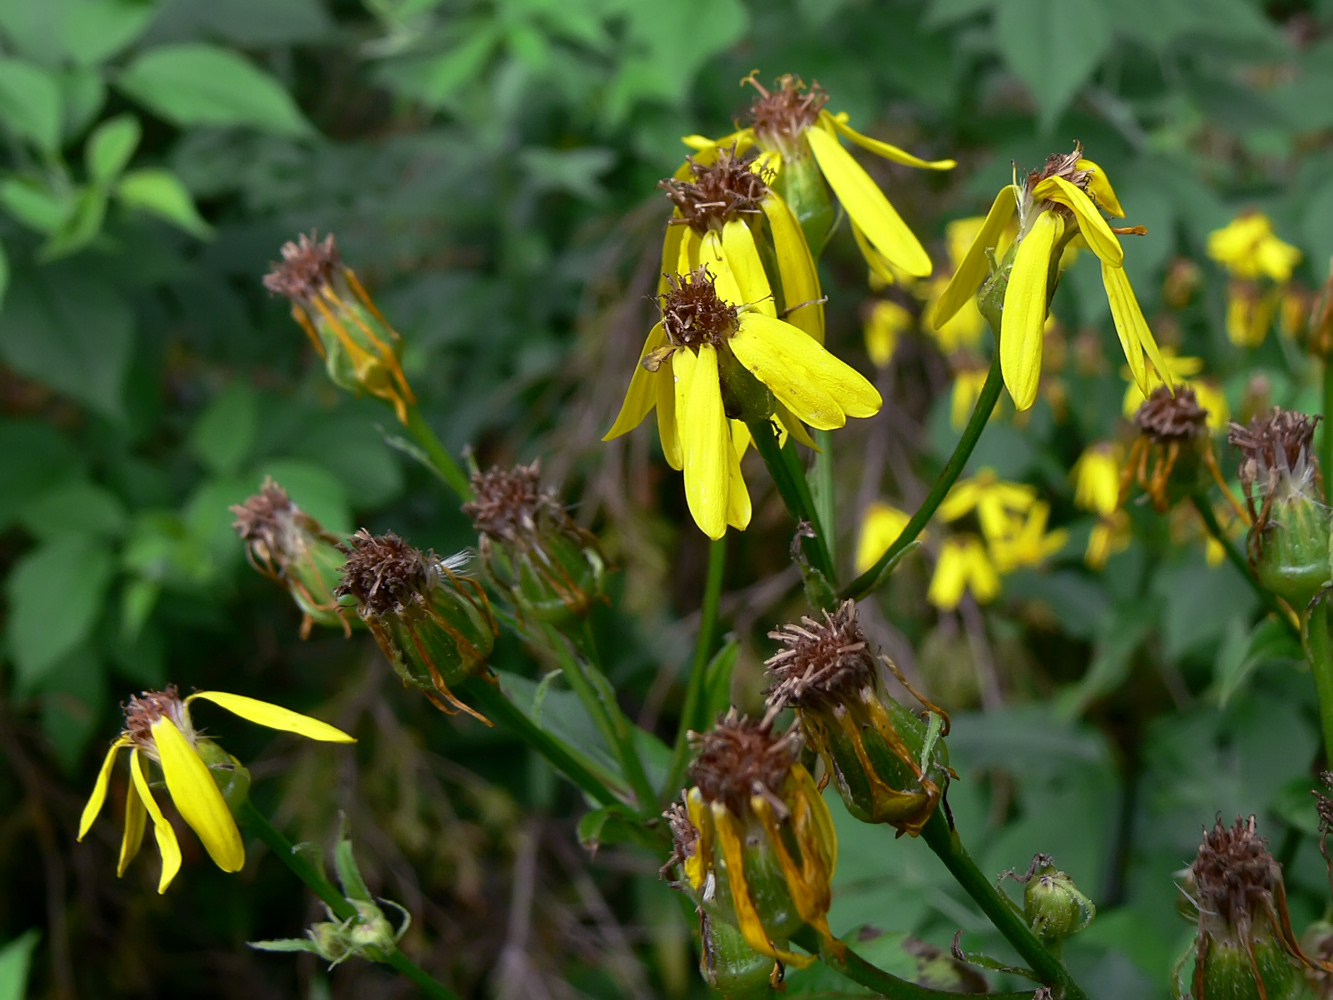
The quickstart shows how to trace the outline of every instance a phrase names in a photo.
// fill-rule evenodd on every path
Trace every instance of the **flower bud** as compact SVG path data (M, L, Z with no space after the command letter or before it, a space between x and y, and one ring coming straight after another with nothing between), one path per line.
M423 690L435 705L448 714L460 709L486 722L484 718L453 696L450 689L468 677L483 674L498 631L485 592L476 580L461 573L466 556L441 559L432 552L422 553L391 532L378 537L361 528L342 548L347 555L342 582L333 590L336 597L351 603L402 680Z
M528 465L473 474L471 482L476 497L461 508L479 533L478 550L483 568L489 580L509 597L514 606L544 621L556 621L570 616L585 617L594 601L601 598L605 564L596 538L569 517L553 490L541 489L539 461Z
M1086 928L1096 916L1096 908L1090 899L1077 889L1072 879L1063 871L1057 870L1051 857L1045 854L1037 854L1034 858L1026 876L1015 876L1018 880L1026 883L1024 895L1024 913L1034 934L1048 944L1058 946L1070 935Z
M787 647L767 661L768 675L773 681L768 693L771 714L789 705L795 708L809 745L822 757L849 811L861 821L892 824L902 834L918 835L940 802L949 777L946 749L921 719L886 693L875 659L856 618L854 602L847 601L821 623L807 617L769 635Z
M780 975L781 965L772 958L752 948L740 930L722 920L710 918L706 910L700 910L700 971L706 983L726 1000L760 1000L773 996L775 989L775 981Z
M790 952L787 941L806 924L837 948L827 923L837 846L831 816L808 771L797 760L801 740L795 731L777 737L771 730L771 717L759 722L738 716L734 709L706 734L691 734L697 755L689 773L692 785L666 815L673 834L673 853L664 870L678 873L673 885L690 895L709 920L722 921L737 929L751 949L775 961L801 968L809 967L815 957Z
M1203 474L1214 461L1208 428L1208 411L1201 407L1192 387L1179 387L1174 391L1159 385L1134 413L1133 421L1139 431L1125 466L1126 487L1132 475L1148 496L1159 513L1165 513L1177 502L1199 492Z
M293 318L302 326L325 364L328 375L333 384L355 393L367 393L390 403L401 423L408 423L408 409L417 402L402 370L400 359L401 339L382 315L352 271L342 263L332 234L321 241L301 233L297 242L288 242L281 248L282 262L273 264L263 283L270 292L283 295L291 301Z
M304 614L300 632L302 638L307 638L314 624L340 627L350 636L350 627L333 594L346 555L338 548L339 538L326 531L319 522L292 502L285 490L270 478L266 478L259 493L229 509L236 517L233 527L245 544L247 559L256 570L285 587Z

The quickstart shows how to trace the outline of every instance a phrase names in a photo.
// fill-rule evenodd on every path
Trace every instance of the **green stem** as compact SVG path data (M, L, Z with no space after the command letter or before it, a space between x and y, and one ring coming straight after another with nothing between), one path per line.
M1330 635L1329 616L1329 606L1321 601L1313 606L1307 613L1304 632L1304 646L1316 687L1321 730L1323 737L1326 762L1333 764L1333 639Z
M707 668L709 664L716 628L725 568L726 541L725 536L710 543L706 583L702 606L700 627L696 640L695 653L674 745L672 758L663 792L672 797L682 781L689 754L688 734L691 730L700 731L707 725L707 720L701 717Z
M845 587L839 595L841 599L861 600L878 586L880 574L904 548L916 540L963 471L983 432L999 398L1003 384L997 338L997 346L991 365L974 409L953 452L936 482L921 505L896 540L872 567Z
M1333 419L1333 358L1326 358L1324 364L1323 389L1323 448L1321 458L1321 468L1323 473L1326 502L1333 503L1333 475L1333 427L1330 423Z
M1247 581L1265 608L1280 620L1294 639L1301 641L1300 632L1293 623L1287 610L1272 593L1261 585L1252 571L1246 558L1224 533L1211 506L1206 499L1197 494L1192 494L1190 499L1210 536L1222 546L1227 559Z
M1073 980L1058 958L1051 954L1031 930L1025 918L1010 898L1000 892L975 864L941 809L937 809L924 828L922 838L997 929L1006 938L1045 986L1050 987L1056 997L1065 1000L1085 1000L1085 994Z
M274 855L288 867L290 871L309 887L339 920L355 919L358 915L356 909L310 859L305 852L300 851L247 799L238 811L241 822L271 849ZM400 951L396 949L383 961L418 986L424 994L437 1000L460 1000L456 994L437 981Z
M474 498L469 478L444 447L439 438L422 417L419 407L412 405L408 409L407 431L426 454L431 467L448 486L465 502Z
M795 934L791 940L806 950L819 955L822 961L835 971L856 983L892 1000L936 1000L940 998L978 995L936 990L898 977L884 971L862 958L849 948L830 947L828 941L807 925ZM984 993L989 998L1003 1000L1032 1000L1032 992Z
M785 448L780 446L772 424L767 418L747 422L757 450L768 468L777 488L793 518L808 525L811 533L802 535L801 544L809 565L823 575L830 588L836 587L836 577L830 547L814 505L808 481L793 442L789 439Z
M482 678L468 678L459 689L468 695L470 700L488 719L512 733L539 753L554 767L595 800L604 805L611 805L628 801L628 791L613 790L592 768L561 741L540 727L508 698L493 681Z
M815 429L813 437L820 450L815 453L812 481L810 485L815 511L818 517L818 529L824 535L832 563L836 566L837 540L833 528L835 524L834 497L834 475L832 449L832 435L830 431Z
M585 632L584 641L589 647L585 650L572 652L562 635L550 627L544 629L547 647L554 652L571 687L582 702L597 726L608 746L617 756L623 774L632 788L640 810L645 815L656 815L659 809L657 795L647 776L633 740L632 727L616 700L614 691L604 674L595 664L597 658L590 631Z

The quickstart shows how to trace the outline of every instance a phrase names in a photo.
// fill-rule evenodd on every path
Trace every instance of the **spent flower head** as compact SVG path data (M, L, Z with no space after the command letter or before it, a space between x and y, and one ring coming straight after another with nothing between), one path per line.
M1131 482L1137 482L1159 513L1165 513L1179 500L1198 493L1203 472L1211 472L1217 481L1223 482L1213 451L1209 431L1209 413L1199 404L1194 388L1180 387L1174 393L1165 386L1158 386L1134 413L1133 422L1139 433L1131 447L1121 480L1121 495L1125 495Z

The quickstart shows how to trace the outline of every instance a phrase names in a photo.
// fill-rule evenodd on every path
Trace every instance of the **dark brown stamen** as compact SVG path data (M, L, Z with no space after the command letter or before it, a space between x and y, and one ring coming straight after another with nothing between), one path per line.
M297 241L284 244L281 249L282 261L273 263L269 272L263 279L263 284L271 293L280 294L296 302L307 303L315 299L320 289L330 284L335 274L343 269L333 234L321 241L314 234L300 234Z
M776 80L774 92L770 92L756 81L757 71L741 82L753 86L760 95L753 103L749 112L751 126L759 139L779 143L800 135L814 124L830 97L816 81L808 89L799 77L789 74L784 75Z
M1041 169L1029 172L1028 183L1029 190L1042 180L1052 177L1060 177L1086 191L1087 185L1092 175L1092 171L1078 168L1077 164L1083 159L1083 149L1077 141L1072 152L1060 154L1051 154Z
M164 717L170 719L187 738L193 733L182 701L175 686L170 684L164 691L145 691L132 697L122 705L125 721L124 732L136 746L156 754L156 744L152 732L152 726Z
M691 181L668 178L659 182L658 186L678 209L682 220L701 234L712 228L719 229L728 221L762 213L762 201L770 192L768 181L772 172L765 170L757 171L752 168L758 152L737 155L735 144L730 150L720 150L711 164L700 164L692 157L688 158Z
M770 706L806 708L824 702L838 702L852 691L873 682L876 675L876 663L856 617L855 604L849 599L831 614L825 610L823 623L804 616L799 623L789 623L768 636L787 646L765 662L773 682L767 694Z
M462 512L472 520L477 531L494 539L513 541L523 535L529 535L536 531L538 518L543 515L562 520L567 516L554 491L541 488L539 460L527 466L518 465L510 469L495 467L484 473L475 472L470 480L476 497L463 505Z
M738 329L738 311L736 305L724 302L717 294L713 277L704 266L684 275L667 274L669 289L659 299L664 330L670 343L678 347L696 347L706 344L716 345L724 342Z
M734 816L744 815L750 808L750 799L757 794L766 797L781 816L787 814L779 793L799 754L800 736L795 728L779 738L772 733L771 719L756 720L740 716L734 708L719 720L714 728L703 734L691 734L691 740L697 756L688 773L706 802L722 802Z
M1133 421L1143 435L1160 444L1180 443L1206 436L1208 411L1199 406L1194 390L1187 387L1178 388L1174 394L1164 386L1158 386L1134 414Z
M334 590L335 597L353 596L361 607L374 614L387 615L403 612L415 596L424 594L430 583L430 566L437 561L434 553L424 554L391 531L379 536L373 536L362 527L346 543L339 546L349 557L342 570L343 580Z

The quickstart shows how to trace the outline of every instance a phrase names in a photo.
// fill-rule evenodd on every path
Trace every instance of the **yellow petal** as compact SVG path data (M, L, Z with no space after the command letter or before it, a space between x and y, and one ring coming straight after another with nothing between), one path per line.
M718 231L710 229L700 239L695 267L704 266L713 280L716 293L723 301L736 305L744 304L745 298L736 275L732 271L724 245L722 235Z
M913 276L924 277L931 273L931 262L920 242L903 221L884 194L864 170L841 145L833 133L816 126L806 131L806 135L821 171L851 220L859 226L871 244L891 262Z
M270 703L244 696L228 693L207 691L194 693L185 699L187 704L196 699L202 699L213 703L255 724L296 734L313 740L346 743L355 742L355 738L324 722Z
M821 344L825 340L824 309L816 266L799 224L785 202L775 195L763 199L762 206L768 222L777 262L785 309L784 319L803 330Z
M666 344L666 336L660 320L649 332L636 365L622 406L615 421L602 440L609 441L637 427L656 404L656 380L660 373L651 372L644 368L642 362L645 357Z
M977 291L989 272L990 264L986 251L997 247L1005 229L1014 215L1016 204L1015 190L1012 185L1006 185L997 195L975 239L967 251L935 305L931 318L932 325L937 329L945 324Z
M796 328L785 322L757 314L743 314L738 332L730 339L730 346L737 359L775 393L775 397L801 420L815 428L828 430L844 426L847 416L868 417L877 412L883 403L879 392L861 375Z
M775 415L784 429L799 443L816 451L820 451L818 446L808 432L804 425L793 415L789 409L779 402L775 406Z
M681 217L678 208L672 213L672 221L667 225L664 237L661 270L658 281L657 293L660 297L668 291L669 285L667 278L669 273L673 273L679 262L682 242L685 232L690 228L678 222Z
M729 424L731 431L733 448L737 455L738 461L743 458L752 443L752 438L748 427L742 420L734 419L729 419Z
M136 748L131 755L131 776L139 797L149 816L153 820L155 837L162 861L162 868L158 889L160 894L164 892L179 870L181 863L181 853L174 830L155 801L143 772L140 757L140 751Z
M167 789L181 816L195 832L218 867L227 872L240 870L244 863L244 849L235 821L208 768L171 720L164 717L153 723L151 727Z
M709 165L715 161L720 151L730 150L734 142L737 154L747 151L755 142L752 128L745 128L718 139L712 139L696 134L682 137L682 142L696 151L693 155L694 161L702 165ZM688 164L685 164L683 175L679 169L676 176L680 179L689 179Z
M741 471L739 453L734 446L727 448L728 458L728 494L727 524L739 530L747 528L752 516L752 505L746 484Z
M104 804L110 775L118 750L130 744L129 739L123 736L116 739L108 750L93 789L82 813L77 839L81 841L97 818Z
M1103 169L1093 161L1081 158L1075 165L1075 170L1090 171L1090 176L1087 182L1088 192L1102 209L1114 217L1125 218L1125 213Z
M1100 259L1117 267L1123 265L1124 251L1118 239L1094 204L1080 188L1060 177L1050 177L1039 183L1033 193L1035 199L1040 200L1048 199L1066 206L1074 213L1080 232L1092 250Z
M893 145L866 136L847 125L843 119L821 110L820 119L833 127L839 134L875 154L898 163L922 169L947 170L956 167L956 161L952 159L929 161L916 157Z
M698 526L709 538L718 539L725 534L729 504L730 471L728 461L736 459L722 402L716 352L712 345L702 345L697 356L687 348L673 355L678 422L682 453L687 504Z
M863 517L855 558L855 568L858 575L870 569L898 538L910 519L910 515L887 504L876 501L869 505Z
M664 456L670 467L678 471L682 469L682 460L679 436L677 430L675 396L676 389L674 377L676 361L683 352L676 351L659 372L659 377L655 379L657 399L657 417L659 436Z
M884 287L912 281L911 277L901 273L895 273L891 264L869 243L864 234L854 222L849 223L855 241L870 270L870 289L877 291Z
M1172 373L1157 344L1143 315L1124 269L1110 266L1103 261L1101 269L1103 281L1117 332L1134 380L1145 397L1153 391L1143 358L1145 352L1167 388L1173 388Z
M699 267L701 262L700 258L702 237L690 227L685 226L681 227L681 237L678 249L678 256L675 274L684 276Z
M952 611L958 606L965 590L966 582L964 556L960 543L948 538L942 546L927 593L927 600L941 611Z
M116 876L121 877L129 864L140 850L146 826L147 813L135 784L132 782L127 785L125 823Z
M772 292L752 232L743 220L735 219L724 223L721 243L727 266L735 280L739 293L739 299L730 300L718 293L725 300L757 310L768 315L777 316Z
M1022 410L1031 407L1036 397L1040 375L1044 327L1048 303L1047 293L1049 268L1054 247L1065 225L1057 213L1045 211L1040 213L1029 232L1018 247L1005 293L1002 315L1000 345L1002 374L1016 408Z

